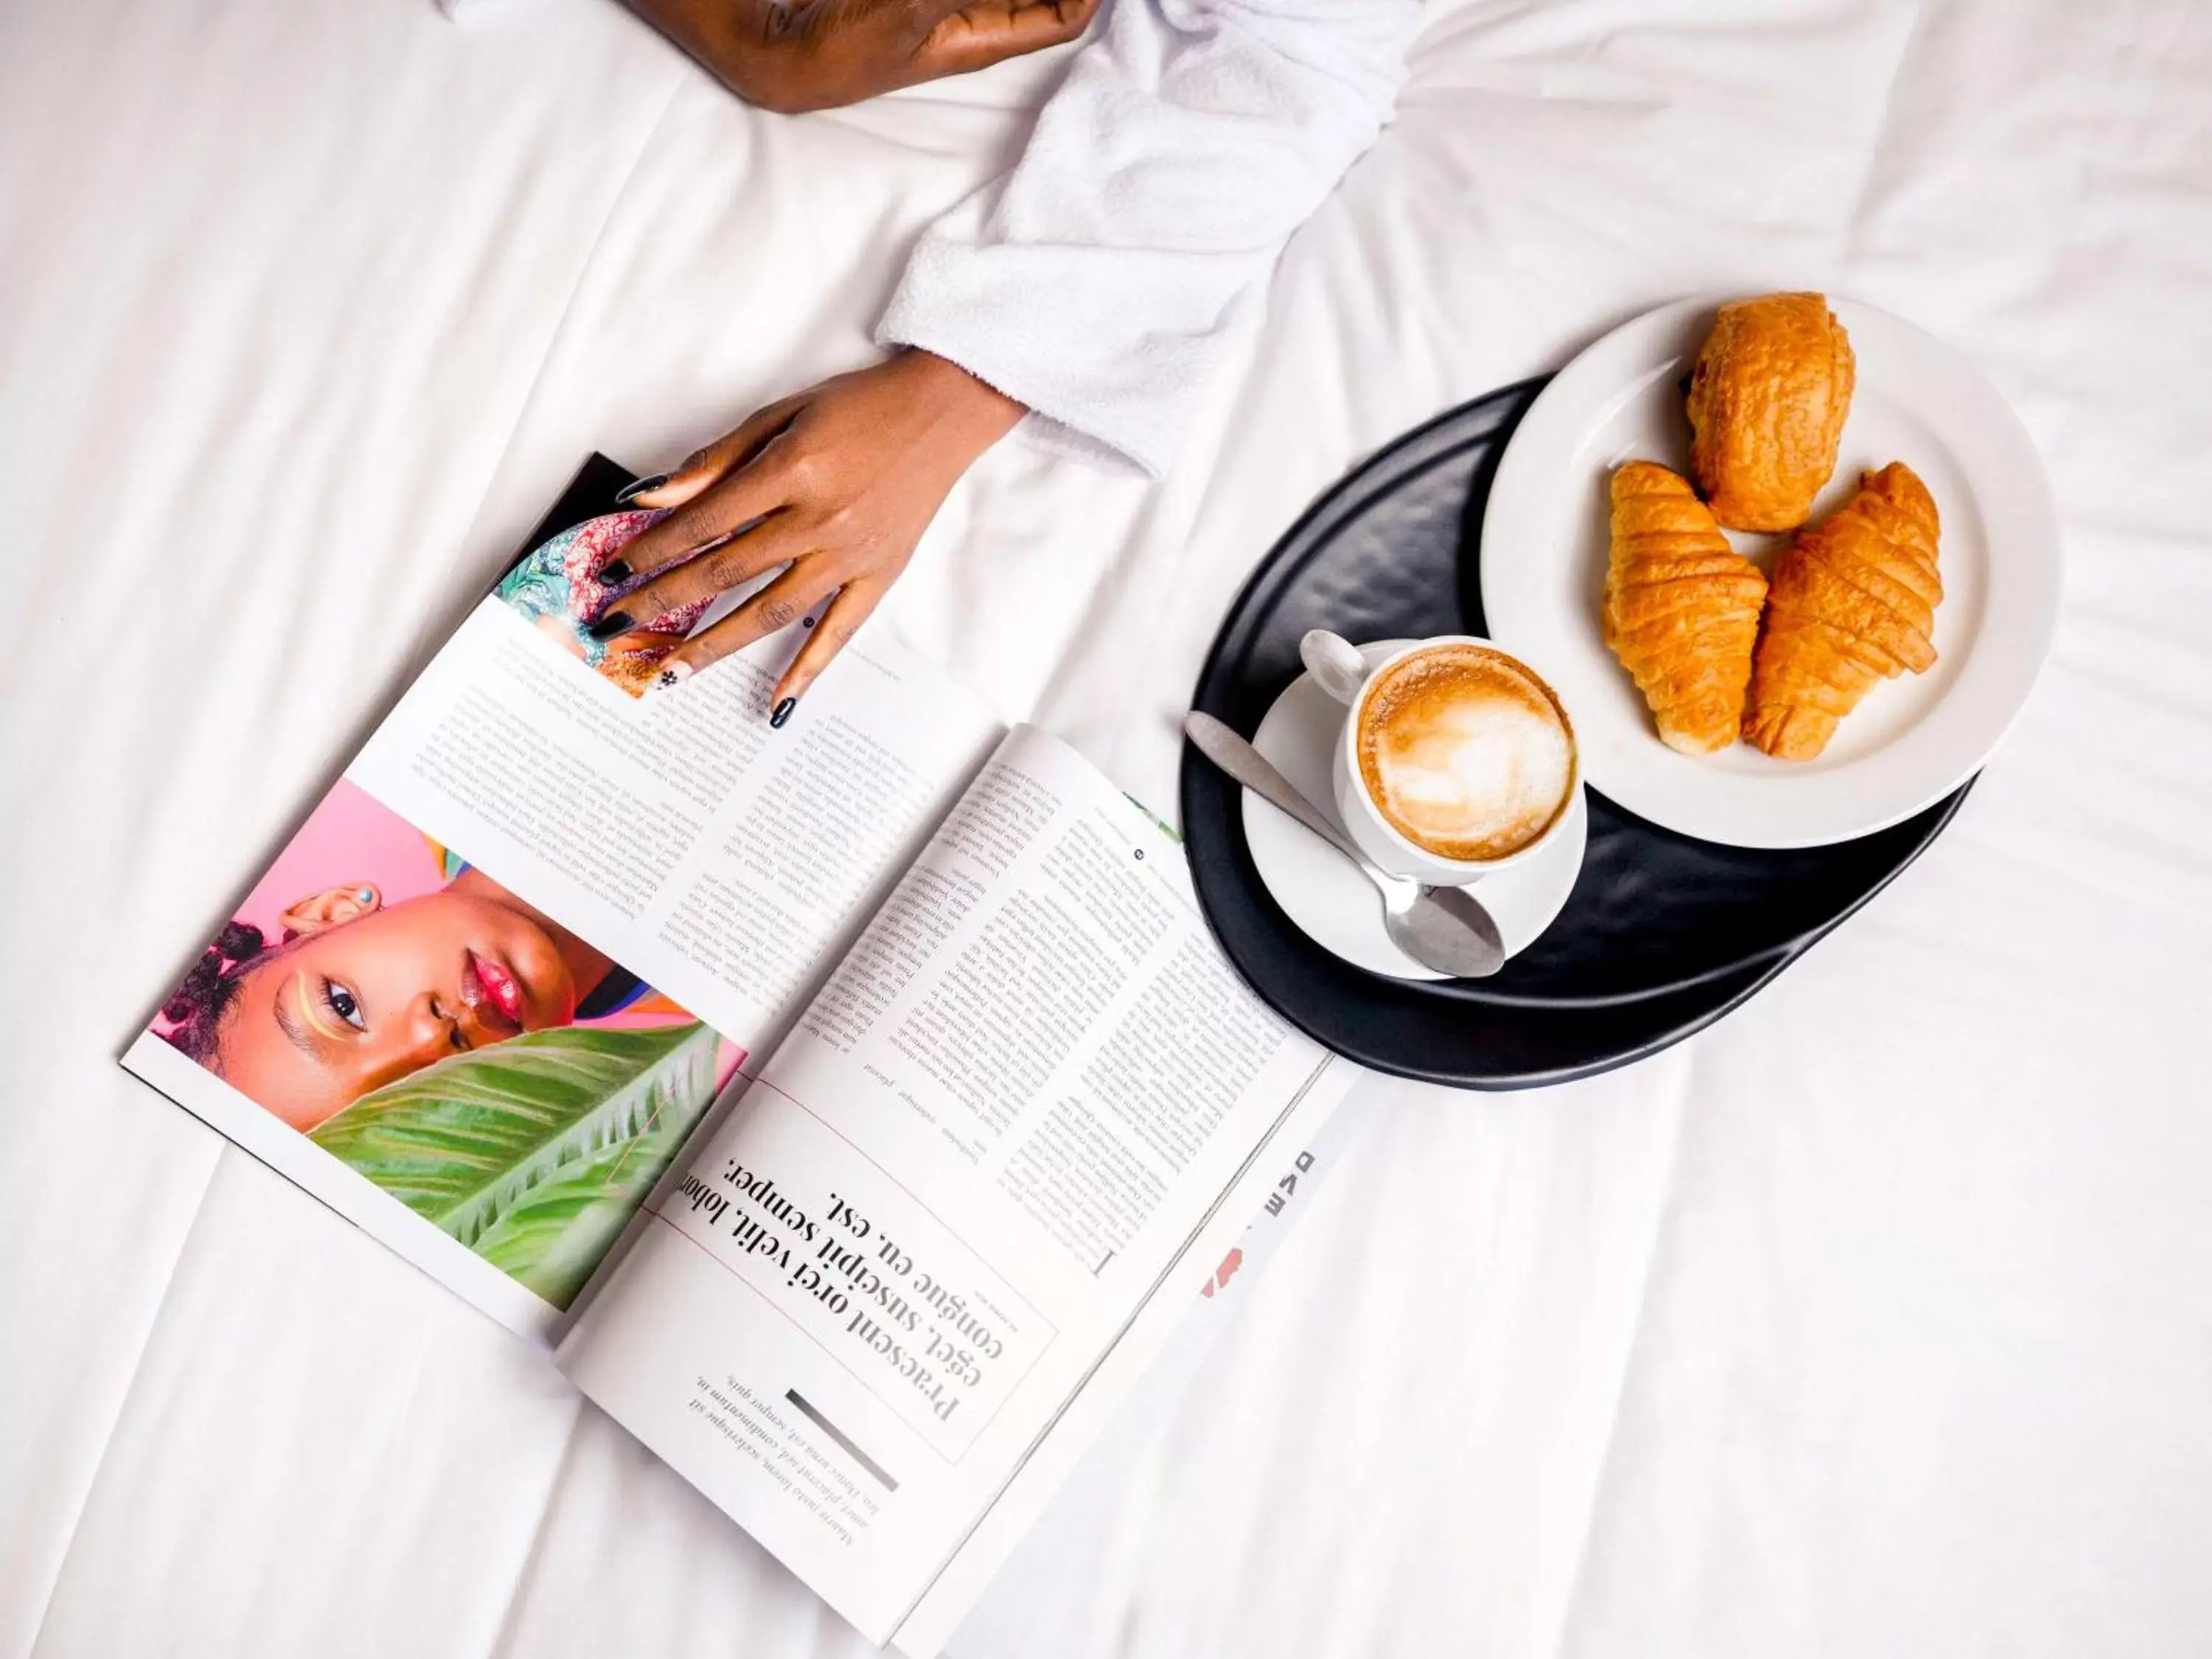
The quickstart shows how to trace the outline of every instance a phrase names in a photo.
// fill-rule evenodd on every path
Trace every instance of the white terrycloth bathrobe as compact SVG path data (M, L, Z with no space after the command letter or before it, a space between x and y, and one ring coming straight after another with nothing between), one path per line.
M1419 14L1419 0L1109 0L1103 31L1076 53L1065 82L1044 106L1024 157L981 206L948 216L923 238L877 331L882 343L917 345L951 360L1034 410L1024 434L1071 453L1157 476L1167 467L1240 301L1258 289L1286 240L1375 138L1391 112Z

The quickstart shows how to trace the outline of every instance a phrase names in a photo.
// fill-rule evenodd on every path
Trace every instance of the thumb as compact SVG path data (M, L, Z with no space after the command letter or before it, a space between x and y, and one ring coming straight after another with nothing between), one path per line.
M924 79L981 70L1000 61L1071 41L1081 34L1098 9L1101 0L973 0L939 19L915 55L915 64Z
M787 398L757 411L732 432L690 455L669 473L631 485L617 497L618 504L659 510L680 507L752 460L788 424L801 405L799 398Z

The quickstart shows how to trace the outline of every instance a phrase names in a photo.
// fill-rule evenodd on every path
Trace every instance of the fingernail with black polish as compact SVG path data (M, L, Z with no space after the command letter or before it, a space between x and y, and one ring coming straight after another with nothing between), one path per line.
M586 631L594 641L605 641L616 638L631 629L635 625L634 617L626 611L618 609L609 612L589 623Z
M599 568L596 574L596 580L605 586L615 586L629 580L634 573L625 561L618 557L608 561Z
M769 718L769 723L772 728L780 729L785 726L795 708L797 699L793 697L786 697L775 706Z
M618 506L627 505L639 495L657 490L667 483L669 475L662 474L638 479L621 489L614 497L614 503Z

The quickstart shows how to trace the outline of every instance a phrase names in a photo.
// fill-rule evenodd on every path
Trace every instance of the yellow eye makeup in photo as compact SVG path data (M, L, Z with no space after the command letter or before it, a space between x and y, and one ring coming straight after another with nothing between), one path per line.
M356 995L344 982L303 970L294 976L292 989L301 1015L317 1033L332 1041L348 1041L367 1029Z

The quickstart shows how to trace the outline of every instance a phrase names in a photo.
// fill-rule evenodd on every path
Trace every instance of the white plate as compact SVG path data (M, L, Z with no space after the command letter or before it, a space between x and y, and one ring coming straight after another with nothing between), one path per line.
M1242 801L1245 835L1261 881L1296 925L1323 948L1368 971L1397 978L1436 981L1449 977L1411 960L1389 938L1378 891L1366 876L1290 817L1247 790ZM1473 889L1496 921L1508 958L1536 940L1564 907L1582 865L1587 833L1587 806L1579 788L1558 837L1527 861L1482 879ZM1307 676L1302 675L1276 701L1254 735L1253 744L1328 820L1340 826L1331 781L1334 749L1344 710ZM1408 641L1386 641L1361 647L1370 666Z
M1939 567L1946 593L1936 617L1936 665L1876 686L1846 720L1820 757L1805 763L1772 760L1742 742L1713 757L1686 757L1661 743L1639 692L1600 638L1599 597L1608 556L1609 475L1620 463L1644 458L1686 473L1690 437L1679 384L1705 339L1717 301L1701 299L1671 304L1620 327L1577 356L1539 396L1511 437L1487 501L1480 554L1480 586L1490 636L1542 662L1576 725L1586 782L1632 812L1678 832L1735 846L1778 848L1820 845L1866 835L1906 817L1961 785L1984 762L2022 705L2051 641L2060 592L2060 560L2048 487L2027 432L1997 393L1966 361L1929 335L1890 314L1848 301L1831 300L1856 356L1856 386L1835 474L1814 509L1824 517L1853 494L1862 471L1902 459L1926 482L1942 515ZM1730 534L1731 542L1765 567L1788 538Z

